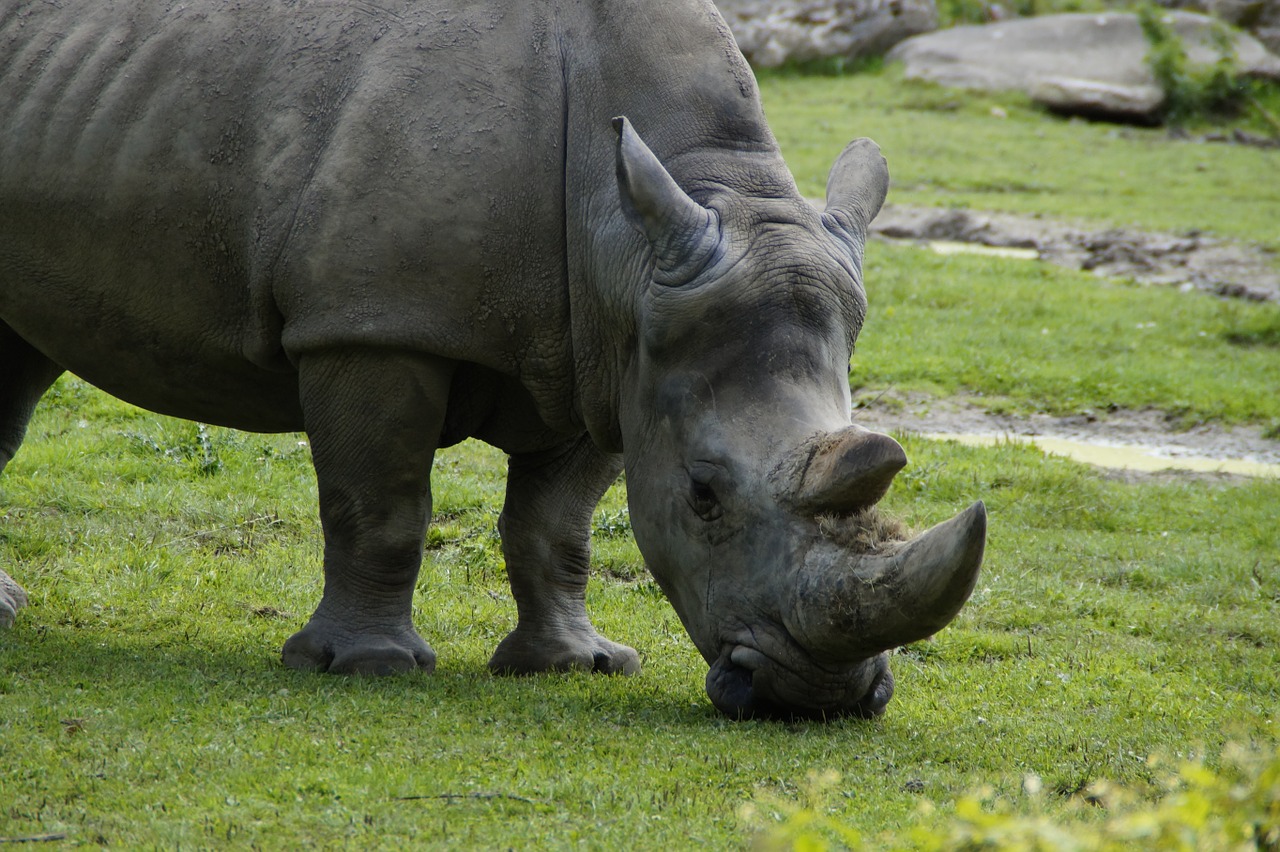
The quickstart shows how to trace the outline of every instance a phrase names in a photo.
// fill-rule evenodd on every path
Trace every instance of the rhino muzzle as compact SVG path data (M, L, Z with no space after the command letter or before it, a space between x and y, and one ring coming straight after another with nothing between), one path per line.
M888 654L881 654L852 667L842 667L832 672L821 690L816 690L813 683L787 684L777 676L777 668L756 650L738 646L727 650L711 666L706 679L706 691L714 706L722 713L736 719L760 718L789 720L820 719L824 720L843 717L870 718L883 713L894 692L894 680L888 665Z

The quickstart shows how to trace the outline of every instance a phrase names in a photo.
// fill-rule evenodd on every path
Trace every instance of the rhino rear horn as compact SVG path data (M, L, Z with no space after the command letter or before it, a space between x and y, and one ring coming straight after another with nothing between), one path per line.
M613 125L618 134L616 170L622 209L629 222L646 238L655 255L654 281L673 286L688 283L717 256L720 245L719 218L715 212L699 204L681 189L654 154L645 144L625 117L613 118Z
M906 454L900 444L888 435L871 431L855 424L834 432L817 435L801 444L772 475L779 499L795 511L804 514L848 514L874 505L886 494L895 476L907 463Z
M868 227L883 205L889 187L889 174L887 164L876 143L865 137L850 142L836 160L829 174L826 191L826 221L829 229L853 242L860 253Z

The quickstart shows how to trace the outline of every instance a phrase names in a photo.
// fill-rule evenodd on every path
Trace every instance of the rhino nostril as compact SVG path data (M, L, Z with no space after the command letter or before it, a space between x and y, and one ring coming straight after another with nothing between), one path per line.
M894 677L886 664L877 674L865 696L849 711L850 715L862 718L871 718L882 714L893 695L894 689Z
M727 651L711 666L706 679L706 691L713 704L722 714L739 719L749 719L755 715L755 699L752 686L752 671L731 661Z
M769 662L768 658L762 653L752 648L740 645L732 648L729 654L729 658L732 663L753 672L766 666Z

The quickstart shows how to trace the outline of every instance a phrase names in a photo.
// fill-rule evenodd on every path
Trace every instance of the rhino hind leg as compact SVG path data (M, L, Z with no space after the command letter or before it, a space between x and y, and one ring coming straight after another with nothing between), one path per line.
M323 596L307 625L287 640L281 656L286 665L297 669L344 674L382 675L435 668L435 654L412 626L412 600L431 508L430 471L443 421L453 363L407 353L361 350L306 355L298 362L301 400L318 482L321 520L325 539Z
M614 674L634 674L641 668L636 650L604 638L593 628L584 606L589 565L591 517L596 504L621 471L621 459L599 451L586 436L551 452L511 456L506 498L499 524L509 580L518 608L518 626L500 643L488 666L499 674L530 674L553 671L585 670Z
M0 323L0 473L15 455L24 438L29 421L40 398L62 372L61 368L32 347L5 324ZM28 602L26 592L4 570L0 568L0 628L13 626L18 610Z

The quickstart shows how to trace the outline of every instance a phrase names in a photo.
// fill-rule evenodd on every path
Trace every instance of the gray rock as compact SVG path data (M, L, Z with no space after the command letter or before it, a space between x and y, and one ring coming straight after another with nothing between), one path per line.
M910 38L889 51L889 59L905 62L907 79L926 79L948 86L989 90L1019 90L1061 112L1113 116L1134 120L1154 120L1164 97L1144 60L1149 47L1135 15L1119 13L1057 15L1005 21L981 26L964 26ZM1211 64L1220 57L1211 37L1216 20L1203 15L1173 11L1166 18L1182 39L1191 63ZM1247 34L1232 32L1238 67L1246 75L1280 79L1280 60Z
M1058 112L1071 114L1131 116L1138 119L1157 115L1165 97L1162 89L1156 84L1127 85L1072 77L1044 77L1033 80L1027 87L1028 93L1033 100Z
M937 10L933 0L763 0L715 0L746 58L756 67L776 67L789 61L802 62L837 57L852 60L882 54L906 38L937 29Z
M1250 33L1272 53L1280 54L1280 0L1161 0L1165 5L1212 15Z

